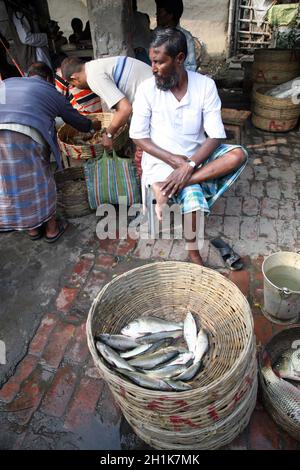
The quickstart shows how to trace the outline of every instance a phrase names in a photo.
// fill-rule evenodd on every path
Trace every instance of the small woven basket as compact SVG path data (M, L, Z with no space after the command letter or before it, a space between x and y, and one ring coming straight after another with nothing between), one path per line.
M164 262L150 264L137 268L115 278L103 288L93 302L87 321L87 335L88 345L96 366L107 383L113 395L136 434L153 447L159 449L214 449L228 444L247 426L256 402L257 384L257 369L255 340L251 310L247 300L236 286L220 274L212 270L189 263L177 262ZM173 321L183 321L188 310L199 316L203 326L210 334L210 349L204 360L204 368L192 382L193 390L181 392L167 392L150 390L139 386L116 374L98 355L94 342L94 335L101 333L120 333L121 329L132 320L141 316L154 315Z
M58 131L57 135L58 137L58 143L62 154L69 158L77 160L85 160L91 158L101 157L104 150L102 143L90 144L88 143L80 145L75 145L68 142L72 137L84 137L85 133L79 132L68 124L64 124ZM113 137L113 146L114 150L119 151L127 143L129 136L129 131L128 124L124 124ZM88 118L101 121L102 129L106 128L110 123L113 117L113 113L98 113L96 114L89 114Z
M295 393L298 394L298 409L290 410L289 415L282 405L289 398L280 394L275 401L274 398L263 378L261 370L263 361L262 360L263 354L266 350L271 360L271 364L274 364L285 351L291 349L292 345L300 346L300 326L289 326L274 335L261 352L259 358L259 373L263 399L264 404L268 412L275 422L281 426L286 431L296 440L300 441L300 390L295 388ZM293 418L293 414L298 417L298 425Z
M57 206L63 216L70 218L83 216L93 212L89 207L87 189L83 168L77 167L72 168L67 168L54 174L57 188Z

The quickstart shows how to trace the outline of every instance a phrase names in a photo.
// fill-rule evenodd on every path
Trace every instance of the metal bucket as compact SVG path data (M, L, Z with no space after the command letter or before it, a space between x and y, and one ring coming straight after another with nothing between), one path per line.
M276 323L294 323L299 320L300 308L300 254L291 252L278 252L267 257L263 263L262 267L262 271L264 278L264 304L263 313L272 321Z

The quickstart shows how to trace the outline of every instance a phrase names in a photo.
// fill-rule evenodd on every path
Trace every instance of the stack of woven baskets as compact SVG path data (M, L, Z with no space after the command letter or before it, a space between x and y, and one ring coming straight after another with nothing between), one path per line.
M252 69L253 88L252 97L253 106L252 113L252 122L254 126L260 129L271 132L285 132L293 129L297 124L300 113L300 104L289 98L284 99L269 96L264 93L276 85L290 81L300 75L300 50L284 49L258 49L254 51L254 61Z
M128 421L138 436L153 447L159 449L214 449L228 444L247 426L256 402L257 386L257 370L255 340L251 310L247 300L235 285L220 274L212 270L189 263L173 262L164 262L142 266L117 277L102 289L92 304L87 321L87 334L88 344L96 366L106 382ZM209 332L211 345L202 370L192 383L193 390L181 392L166 392L150 390L136 385L115 373L98 355L94 342L94 335L101 333L119 333L122 328L132 320L141 316L153 315L170 320L183 321L188 310L199 316L202 326Z
M87 189L84 174L83 168L77 167L69 168L54 173L57 190L57 207L63 217L72 218L86 215L92 212L89 206Z

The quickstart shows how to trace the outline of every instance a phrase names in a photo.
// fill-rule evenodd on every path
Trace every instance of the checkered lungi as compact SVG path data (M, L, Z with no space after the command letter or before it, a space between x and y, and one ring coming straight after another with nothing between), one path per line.
M184 214L200 210L209 213L210 209L220 196L233 184L243 171L247 163L247 159L244 164L237 170L223 177L213 180L211 180L198 184L191 185L184 188L179 192L177 196L173 198L173 201L181 206L181 212ZM237 148L242 148L247 158L249 157L246 149L239 145L220 144L217 148L209 157L205 162L203 166L221 157L228 152Z
M20 230L36 228L49 219L55 214L56 208L56 188L54 178L50 166L50 154L48 148L38 143L28 136L21 133L8 130L0 130L0 231L11 230Z

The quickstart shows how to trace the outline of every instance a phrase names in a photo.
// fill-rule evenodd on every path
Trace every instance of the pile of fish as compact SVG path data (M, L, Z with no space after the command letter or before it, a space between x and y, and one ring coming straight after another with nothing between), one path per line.
M209 347L208 335L201 326L198 318L189 311L183 323L168 321L158 317L152 316L141 317L132 321L121 330L121 334L100 334L95 336L95 345L102 358L118 373L126 377L133 382L143 387L155 390L183 391L192 389L192 385L188 382L195 378L201 368L203 358Z
M296 349L290 348L283 353L275 362L273 365L273 369L275 373L279 376L284 379L300 382L300 348Z
M292 383L282 378L284 376L290 380L292 379L293 381L300 380L299 350L296 352L297 358L295 363L298 368L298 373L291 373L291 364L292 360L288 361L286 353L279 358L278 362L272 365L270 357L265 350L262 357L262 366L261 370L263 381L273 408L282 412L294 429L300 430L300 391L295 385L297 382Z
M105 129L101 129L101 130L94 133L79 133L72 136L68 136L66 139L66 143L73 145L90 145L101 144L102 142L102 136L105 131Z

